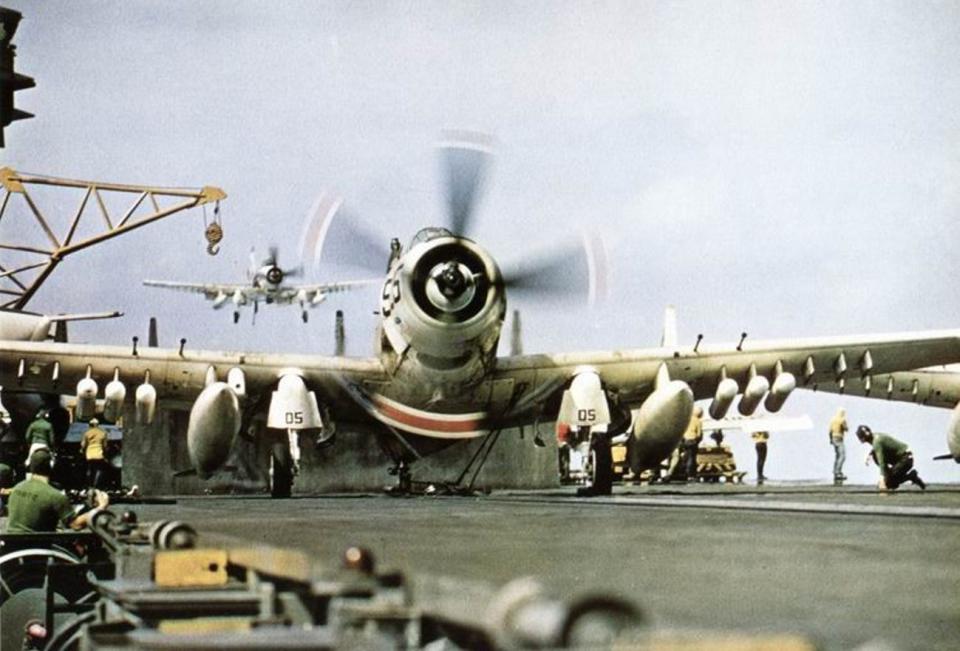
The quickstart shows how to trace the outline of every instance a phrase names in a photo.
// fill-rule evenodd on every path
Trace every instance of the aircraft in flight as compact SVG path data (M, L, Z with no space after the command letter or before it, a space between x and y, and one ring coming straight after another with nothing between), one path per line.
M655 467L675 448L691 417L695 400L710 400L709 414L721 419L739 396L738 412L749 416L761 405L776 413L796 388L871 386L874 377L960 361L960 330L759 341L706 345L684 345L672 340L652 348L573 353L497 355L509 291L562 292L562 272L570 259L529 261L513 270L502 267L469 233L491 154L486 143L456 135L440 145L447 214L446 225L421 229L404 248L396 240L382 260L390 259L380 298L380 319L373 357L354 357L169 349L25 342L0 342L0 384L37 391L77 383L77 394L95 398L102 382L108 382L104 395L119 395L117 385L135 384L135 422L145 424L153 421L158 399L193 400L186 436L191 462L202 478L222 467L252 405L266 411L267 431L287 442L273 446L273 495L289 495L300 435L330 436L335 424L379 425L371 429L399 463L462 439L497 436L503 428L538 425L556 419L562 403L570 423L588 436L594 453L609 455L610 438L627 430L633 438L633 471ZM611 479L603 464L595 464L594 493L609 493Z
M353 280L313 284L284 284L287 278L301 275L302 270L298 268L284 269L278 264L277 247L271 247L267 258L258 263L252 250L247 283L200 283L154 280L144 280L143 284L147 286L186 291L203 294L205 298L211 301L214 309L219 309L229 301L234 305L233 322L238 323L240 316L240 307L252 303L254 320L260 303L281 305L300 304L302 322L308 322L308 308L312 308L324 302L329 294L348 291L361 286L379 283L380 279L364 280Z

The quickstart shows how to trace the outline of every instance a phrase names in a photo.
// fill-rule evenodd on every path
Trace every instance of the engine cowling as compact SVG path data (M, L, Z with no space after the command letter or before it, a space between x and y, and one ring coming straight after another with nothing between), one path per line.
M187 433L187 446L191 464L201 478L207 478L224 464L228 457L234 441L240 429L241 415L238 397L229 384L222 382L213 382L203 389L195 401L191 409Z
M502 276L493 258L471 240L453 235L443 229L424 229L415 239L410 249L394 267L384 287L382 304L383 328L390 345L397 354L402 355L412 348L424 366L442 369L466 365L471 358L488 358L494 354L505 312Z
M661 461L668 456L678 444L691 419L694 403L693 393L685 382L675 380L666 383L652 393L635 413L632 433L633 439L631 461L634 472L658 466Z

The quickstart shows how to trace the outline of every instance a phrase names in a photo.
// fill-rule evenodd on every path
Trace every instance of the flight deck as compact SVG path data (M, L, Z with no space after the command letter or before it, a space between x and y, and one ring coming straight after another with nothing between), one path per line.
M334 558L352 544L372 549L380 563L413 574L434 574L503 584L519 576L533 575L561 595L588 592L621 595L641 607L649 625L657 630L690 632L707 645L731 633L755 635L760 640L783 634L795 635L819 649L954 649L960 633L960 486L934 485L924 492L912 488L880 495L873 487L793 483L766 485L700 485L619 486L607 497L577 498L573 488L535 491L501 491L469 497L348 494L275 500L257 497L179 497L175 504L146 504L132 507L142 520L175 519L192 523L208 544L264 544L293 547L317 558Z

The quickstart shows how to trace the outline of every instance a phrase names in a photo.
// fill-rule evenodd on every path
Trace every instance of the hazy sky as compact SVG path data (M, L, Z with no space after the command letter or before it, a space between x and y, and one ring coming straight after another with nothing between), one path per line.
M651 346L658 341L664 305L678 306L681 340L734 341L743 329L754 339L960 327L956 280L960 275L960 4L925 2L680 3L314 2L3 2L26 14L17 35L19 70L36 78L38 88L17 93L17 105L38 117L9 127L1 161L20 170L70 177L164 185L224 187L224 250L216 259L205 255L200 211L179 216L69 260L30 306L41 311L125 310L124 320L73 328L76 340L119 343L144 332L148 316L159 314L163 344L184 336L192 346L331 352L333 309L346 309L350 353L369 354L375 293L333 298L303 327L295 309L261 311L257 324L231 325L230 311L214 312L197 297L142 288L140 279L241 280L251 246L279 245L281 256L295 265L302 223L322 190L336 191L369 224L405 240L443 211L434 146L441 128L470 128L494 135L498 154L473 235L501 260L516 259L587 228L603 232L610 264L609 299L591 313L577 306L522 305L527 352ZM851 421L900 435L915 447L923 476L956 482L957 466L927 460L944 449L948 411L804 393L787 402L786 414L810 413L815 431L773 435L767 473L774 478L829 477L832 454L823 429L838 404L847 406ZM874 477L853 440L847 474L863 482ZM753 455L745 436L733 441L752 472ZM348 278L348 269L322 269L310 279Z

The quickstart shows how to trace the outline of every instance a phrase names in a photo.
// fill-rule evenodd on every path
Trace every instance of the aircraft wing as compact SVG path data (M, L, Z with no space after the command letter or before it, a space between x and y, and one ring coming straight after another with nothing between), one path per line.
M811 390L839 388L841 377L848 393L860 389L867 383L873 383L872 397L886 397L879 382L889 374L960 361L960 330L744 342L740 347L735 344L692 347L677 346L610 352L510 356L498 359L497 378L529 387L517 401L512 412L519 414L528 409L534 410L581 370L590 369L597 373L606 387L619 396L623 405L635 409L652 392L662 366L671 380L682 380L690 386L696 400L713 398L722 377L733 378L742 392L753 373L764 376L772 383L779 371L795 375L797 387Z
M281 375L291 373L299 374L316 394L319 402L335 406L338 414L353 414L355 403L343 386L348 383L382 382L387 379L379 360L375 358L354 358L285 354L269 354L168 349L143 347L135 352L132 346L79 345L39 342L35 345L4 341L0 345L0 386L9 391L73 393L78 381L89 375L99 383L101 396L105 385L116 373L128 389L128 397L149 373L149 381L157 390L159 403L169 399L192 400L202 391L211 368L217 379L224 381L230 368L242 368L248 395L256 396L273 389Z
M931 332L753 342L740 346L676 347L585 353L523 355L499 358L488 380L474 391L463 407L468 411L481 411L490 406L501 424L527 424L556 417L560 394L576 374L588 368L596 372L606 387L625 407L638 408L654 389L657 378L665 370L670 379L686 381L697 399L711 399L724 376L735 380L743 391L752 372L772 380L778 371L795 374L798 388L815 389L837 386L837 376L843 375L847 391L853 393L871 376L874 389L870 396L886 397L879 382L887 375L936 365L960 362L960 330ZM103 387L116 373L129 389L140 384L149 370L151 384L157 389L159 399L194 399L204 387L210 370L222 381L233 366L242 369L249 395L260 395L276 386L278 378L292 369L317 393L318 400L346 419L370 409L358 404L357 391L390 385L393 379L377 358L358 358L147 348L135 352L130 346L77 345L42 342L0 342L0 384L5 390L72 393L78 381L89 374Z
M338 293L352 290L364 286L383 283L383 279L368 279L364 280L353 280L314 284L303 284L285 285L278 288L274 294L274 299L278 302L292 302L304 300L313 300L318 296L322 297L327 294Z
M202 294L208 299L212 300L221 295L232 296L235 292L239 291L245 294L249 291L254 289L248 284L227 284L205 283L196 283L169 281L144 280L143 284L147 286L163 288Z
M849 383L842 389L834 382L824 382L817 387L820 391L904 402L909 402L929 406L953 409L960 401L960 367L947 367L940 366L914 370L880 374L873 377L869 387L862 382Z

